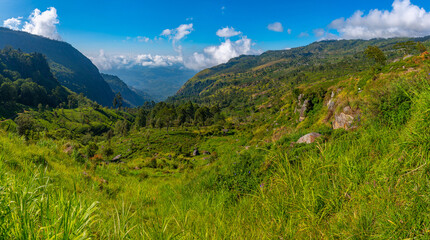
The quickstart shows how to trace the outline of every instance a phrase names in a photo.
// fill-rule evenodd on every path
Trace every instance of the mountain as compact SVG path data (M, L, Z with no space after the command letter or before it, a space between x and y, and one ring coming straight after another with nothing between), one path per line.
M132 107L136 107L144 104L144 102L151 101L152 101L151 97L147 94L142 91L135 91L134 89L130 89L128 85L123 82L119 77L113 75L105 74L102 73L101 75L115 93L121 92L121 96L122 96L126 103L130 105Z
M135 66L130 68L125 68L106 70L106 73L118 76L120 78L128 85L145 92L154 98L154 100L161 101L166 99L167 97L172 96L179 90L186 81L194 76L196 72L192 70L186 69L180 66L160 67L151 67Z
M217 103L223 106L239 107L255 103L262 99L282 95L285 91L303 83L311 83L325 79L332 80L370 67L364 52L367 47L372 45L379 46L385 53L389 60L402 57L400 53L393 48L398 43L408 41L428 41L430 37L426 38L408 39L404 38L361 40L338 40L316 42L309 45L288 50L268 51L258 56L242 56L232 59L228 63L219 65L212 68L201 71L183 85L176 95L170 98L169 101L185 101L189 100L201 103Z
M77 93L82 93L89 98L103 105L108 106L112 105L114 94L99 72L96 66L93 65L91 61L71 45L65 42L53 40L46 38L19 31L15 31L4 28L0 28L0 49L6 46L10 46L28 53L35 52L44 54L48 59L48 61L54 75L62 85Z
M3 106L15 106L16 103L34 107L40 104L43 106L48 105L52 107L57 107L61 102L66 102L70 93L64 88L60 84L54 77L44 56L39 53L33 53L29 54L10 48L6 48L0 51L0 100ZM0 110L0 115L3 116L6 111L2 107Z

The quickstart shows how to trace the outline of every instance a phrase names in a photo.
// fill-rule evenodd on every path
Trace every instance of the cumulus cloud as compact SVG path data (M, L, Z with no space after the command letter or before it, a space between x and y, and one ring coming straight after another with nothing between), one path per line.
M15 30L20 30L33 34L43 36L48 38L58 40L62 40L57 30L57 26L59 22L57 11L54 7L49 7L46 11L42 12L38 9L35 9L24 24L23 28L21 29L20 28L22 21L22 17L15 18L11 18L4 21L3 26Z
M372 10L366 15L361 11L356 11L350 18L346 19L342 18L334 20L329 26L332 29L336 29L340 37L346 39L364 39L379 38L402 37L417 37L430 35L430 12L428 12L424 9L412 4L409 0L395 0L392 5L392 9L383 11L376 9Z
M9 28L13 30L19 30L20 25L21 27L22 20L21 22L22 18L23 17L20 17L16 18L11 18L4 21L3 24L4 27Z
M199 70L216 65L228 62L232 58L242 55L257 54L262 53L252 48L253 44L252 40L244 36L239 36L237 40L232 40L229 38L243 34L231 27L219 29L216 33L219 37L225 38L219 45L211 46L204 48L202 52L195 52L190 55L183 56L182 46L176 46L176 42L184 38L193 31L192 24L184 24L175 29L167 29L162 32L161 36L167 37L173 41L173 46L178 55L159 55L143 54L131 56L119 55L107 55L102 49L97 57L89 57L96 66L101 70L106 70L124 68L130 68L135 66L150 67L167 67L176 65L180 65L192 70ZM142 41L147 41L147 37L141 37Z
M224 27L226 28L219 29L216 33L217 36L221 37L228 38L242 34L240 31L234 31L236 30L232 27Z
M46 11L42 12L38 9L35 9L29 18L29 22L26 22L22 30L28 32L32 34L38 35L57 40L61 39L56 27L59 22L58 18L57 11L54 7L49 7Z
M228 62L232 58L242 55L258 54L259 52L252 49L252 40L243 35L240 40L234 41L227 39L218 46L210 46L205 48L202 53L195 52L192 56L185 60L184 64L187 68L195 70L199 70L216 65Z
M326 32L324 31L326 30L319 28L321 29L317 29L313 30L314 35L317 37L323 37Z
M146 54L140 54L135 56L117 55L109 55L105 54L104 50L100 50L99 56L93 57L89 57L93 64L97 66L101 70L106 70L126 68L130 68L135 66L152 67L165 67L172 66L178 64L182 64L183 60L181 56L158 55Z
M267 28L271 31L279 32L283 32L284 30L284 29L281 23L279 22L274 22L276 23L272 23L267 26Z
M191 23L189 24L183 24L178 27L179 28L173 29L165 29L161 34L162 36L166 36L175 41L178 41L182 39L188 35L194 30L193 28L193 24Z

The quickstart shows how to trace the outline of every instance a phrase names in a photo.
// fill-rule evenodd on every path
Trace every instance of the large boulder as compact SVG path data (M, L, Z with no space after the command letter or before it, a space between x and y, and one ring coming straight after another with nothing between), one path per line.
M322 136L322 135L318 133L313 132L311 133L310 133L301 137L297 142L298 143L303 143L310 144L314 142L315 142L316 139Z
M333 129L338 129L342 128L346 130L348 130L354 128L353 123L355 119L354 114L349 106L346 106L341 113L337 114L335 114L335 119L333 123Z

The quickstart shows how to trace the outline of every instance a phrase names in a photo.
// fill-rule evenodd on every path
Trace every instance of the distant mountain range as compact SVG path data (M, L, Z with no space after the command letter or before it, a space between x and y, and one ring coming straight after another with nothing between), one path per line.
M111 106L114 97L114 93L106 81L104 80L96 66L86 57L71 45L65 42L53 40L46 38L19 31L15 31L5 28L0 28L0 49L6 46L10 46L28 53L36 52L41 53L47 57L49 65L54 75L62 85L77 93L82 93L89 98L105 106Z
M131 88L126 84L118 77L113 75L105 74L101 73L102 76L109 85L114 92L116 93L120 92L123 98L127 104L131 107L136 107L142 105L146 102L148 101L152 101L152 99L149 95L142 91L134 90L136 89Z
M177 92L187 80L193 77L197 72L193 70L187 69L182 66L156 67L151 67L136 66L129 68L125 68L106 70L105 72L109 74L115 75L122 79L126 84L135 88L143 91L150 95L154 100L159 101L165 100L167 97L172 96L177 93Z

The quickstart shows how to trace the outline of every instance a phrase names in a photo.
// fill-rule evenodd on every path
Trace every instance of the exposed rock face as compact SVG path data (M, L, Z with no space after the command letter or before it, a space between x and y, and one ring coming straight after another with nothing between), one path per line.
M350 115L348 115L344 113L340 113L335 115L335 120L333 123L333 129L338 129L343 128L347 130L350 129L354 120L354 117Z
M334 99L335 94L336 93L332 92L331 97L328 103L327 104L328 110L330 111L334 111L336 101Z
M343 112L339 113L340 114L335 114L335 120L333 123L333 129L338 129L343 128L346 130L348 130L354 127L353 125L352 125L355 119L354 115L350 107L348 106L343 109Z
M301 137L297 142L298 143L303 143L310 144L314 142L315 142L316 139L322 136L322 135L318 133L313 132L311 133L310 133Z
M195 148L193 152L193 156L199 156L200 154L197 148Z
M299 121L301 122L305 119L306 115L306 111L309 103L309 101L307 98L302 105L300 111L300 116Z
M295 109L294 112L295 114L298 110L300 111L300 115L299 120L301 122L305 119L306 115L307 108L309 103L309 100L305 99L302 105L302 100L304 96L305 95L301 94L298 97L298 105Z

